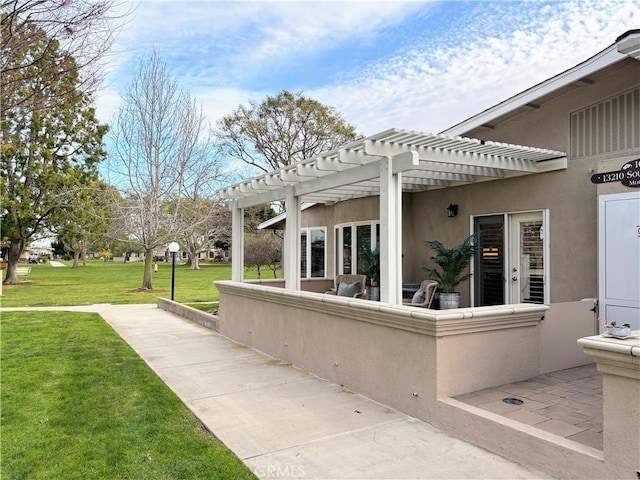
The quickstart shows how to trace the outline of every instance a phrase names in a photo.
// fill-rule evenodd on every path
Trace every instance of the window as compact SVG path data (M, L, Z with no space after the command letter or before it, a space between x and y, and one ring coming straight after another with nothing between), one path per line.
M362 263L358 257L358 251L364 248L372 249L378 244L380 233L380 228L378 220L373 222L364 222L345 224L336 226L335 234L336 246L340 245L340 248L336 247L336 255L335 259L336 265L336 274L362 274Z
M479 232L479 253L474 257L473 296L473 304L477 306L494 305L510 303L549 303L548 266L548 242L546 228L548 212L544 211L484 216L474 217L474 232Z
M306 228L301 230L301 278L322 278L326 276L326 256L325 249L326 227L319 227L317 228Z

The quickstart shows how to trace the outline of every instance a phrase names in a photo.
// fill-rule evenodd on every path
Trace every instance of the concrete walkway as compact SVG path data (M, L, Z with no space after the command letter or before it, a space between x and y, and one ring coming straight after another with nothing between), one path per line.
M552 478L449 436L437 428L241 345L211 331L150 305L94 305L85 307L60 307L56 310L98 312L219 439L238 455L259 478L336 479L548 479ZM36 307L24 310L44 310Z

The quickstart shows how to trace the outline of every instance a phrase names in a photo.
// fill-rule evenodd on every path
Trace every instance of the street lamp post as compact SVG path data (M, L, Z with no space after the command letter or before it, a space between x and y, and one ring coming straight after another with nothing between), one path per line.
M168 245L168 249L172 254L172 270L171 293L171 299L173 302L174 298L175 275L175 257L180 247L178 243L176 242L172 242Z

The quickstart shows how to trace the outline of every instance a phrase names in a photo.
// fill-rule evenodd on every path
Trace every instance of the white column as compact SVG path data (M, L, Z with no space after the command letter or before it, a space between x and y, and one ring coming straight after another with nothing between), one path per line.
M295 196L293 187L288 187L285 203L286 207L286 217L284 247L283 258L283 271L286 289L296 290L300 290L300 261L301 257L300 246L300 230L301 204L300 197Z
M244 209L238 206L237 201L233 201L230 206L232 213L232 281L239 282L243 282L244 266Z
M402 190L401 173L393 174L392 160L389 156L380 161L380 255L381 277L380 281L381 301L392 304L402 304L402 251Z

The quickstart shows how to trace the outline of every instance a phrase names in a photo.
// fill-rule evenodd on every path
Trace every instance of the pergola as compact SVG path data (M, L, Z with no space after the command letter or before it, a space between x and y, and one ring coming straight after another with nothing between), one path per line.
M230 201L232 212L232 244L234 248L231 280L241 282L243 278L243 238L244 230L243 209L255 205L285 200L286 216L283 275L286 289L300 290L300 228L301 206L303 202L334 204L345 200L376 195L380 196L380 273L381 301L392 304L402 304L401 284L402 278L401 246L402 242L402 192L415 192L552 171L567 168L567 155L563 152L469 138L395 129L390 129L317 156L226 188L219 191L221 197Z

